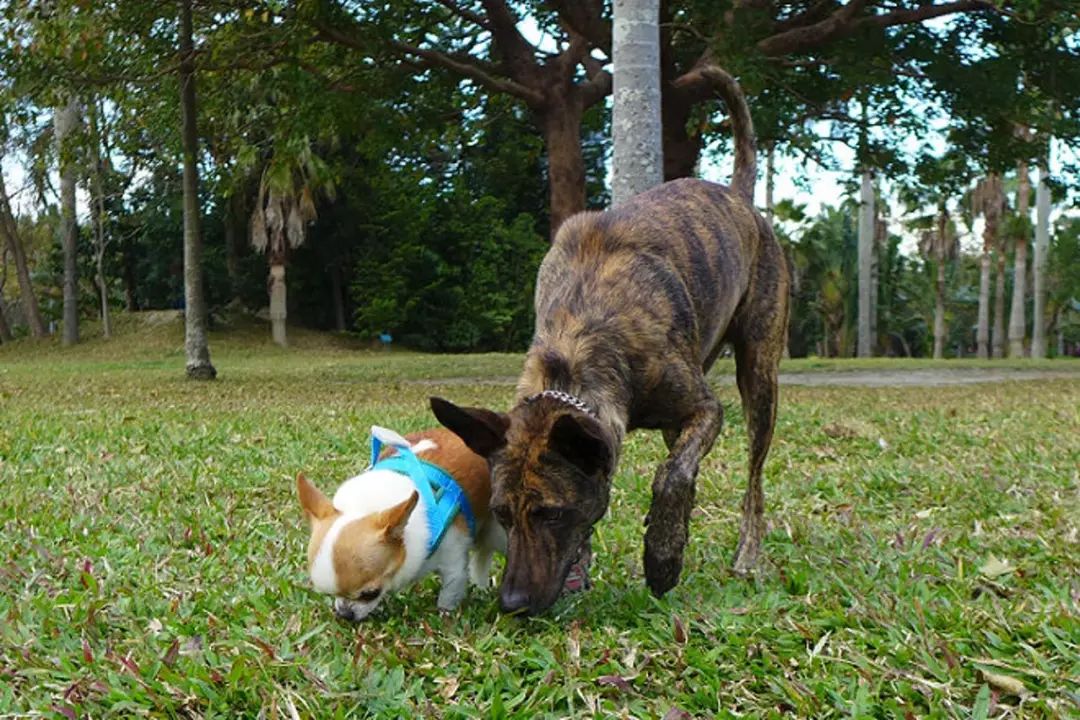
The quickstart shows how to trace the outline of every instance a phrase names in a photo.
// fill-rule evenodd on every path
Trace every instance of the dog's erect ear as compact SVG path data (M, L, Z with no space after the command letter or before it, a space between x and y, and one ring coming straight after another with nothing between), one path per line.
M399 541L403 538L404 528L413 511L418 503L419 493L414 489L409 498L394 506L380 512L377 522L384 530L384 534L387 539Z
M610 467L612 455L610 446L602 434L602 430L596 421L569 414L564 414L558 418L552 426L548 440L548 447L590 476L598 472L610 472Z
M484 409L460 407L444 399L432 397L430 403L432 411L441 424L459 436L469 448L479 455L485 458L506 444L506 432L509 426L509 419L507 415Z
M330 500L301 473L297 474L296 480L298 493L301 505L310 521L325 519L335 514L336 510Z

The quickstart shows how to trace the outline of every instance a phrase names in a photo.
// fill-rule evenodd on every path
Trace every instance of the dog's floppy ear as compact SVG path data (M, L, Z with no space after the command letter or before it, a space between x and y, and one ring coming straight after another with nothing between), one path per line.
M506 432L509 426L509 419L507 415L484 409L460 407L446 400L432 396L430 403L432 411L441 424L459 436L472 451L485 458L506 444Z
M324 519L333 515L337 512L330 500L300 472L296 478L297 489L301 505L309 519L312 521Z
M548 440L549 448L563 457L587 475L593 475L598 472L610 472L612 453L610 445L603 435L603 431L596 421L571 414L564 414L558 418L552 426Z
M383 528L384 536L388 539L401 541L405 526L419 500L419 493L414 489L409 498L396 505L380 512L377 522Z

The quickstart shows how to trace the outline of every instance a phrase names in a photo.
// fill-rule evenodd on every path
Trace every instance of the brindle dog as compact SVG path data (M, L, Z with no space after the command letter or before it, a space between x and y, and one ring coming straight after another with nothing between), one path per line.
M749 482L743 503L735 570L747 574L756 563L764 530L761 473L773 432L777 403L777 372L788 321L789 274L785 257L768 224L751 205L756 162L752 126L744 98L733 78L711 67L706 71L730 109L736 144L735 171L731 188L692 179L675 180L652 189L610 211L582 213L565 221L539 271L535 299L536 331L517 390L517 405L508 413L461 407L434 397L431 405L437 418L490 463L493 481L492 510L509 533L507 563L499 594L503 611L537 613L555 603L572 563L608 507L610 485L625 432L637 428L661 429L670 454L655 474L645 536L644 565L648 587L659 597L679 581L699 466L722 427L722 409L704 376L726 342L734 348L737 381L749 432Z

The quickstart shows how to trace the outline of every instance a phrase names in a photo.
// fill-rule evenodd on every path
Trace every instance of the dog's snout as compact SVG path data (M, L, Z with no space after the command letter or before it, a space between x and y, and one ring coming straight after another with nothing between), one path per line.
M518 588L508 588L504 587L500 592L500 608L503 613L511 613L528 614L531 603L531 598L527 592Z
M334 609L335 615L339 618L346 621L352 622L356 621L356 616L351 606L346 603L334 603Z

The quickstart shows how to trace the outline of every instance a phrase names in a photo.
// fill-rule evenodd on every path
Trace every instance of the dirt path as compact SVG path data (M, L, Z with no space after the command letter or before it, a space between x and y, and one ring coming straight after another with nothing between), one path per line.
M781 372L779 378L781 385L816 387L834 386L863 387L926 387L1019 381L1071 379L1080 381L1080 372L1059 370L970 368L931 368L925 369L891 370L852 370L797 372ZM491 376L487 377L454 377L412 381L417 384L432 385L478 385L513 386L518 378L511 376ZM734 384L734 378L731 373L713 373L710 379L721 384Z
M1018 381L1065 379L1080 380L1080 373L1071 371L973 368L936 368L930 369L896 370L863 370L826 372L780 372L780 383L784 385L813 386L911 387L925 387Z

